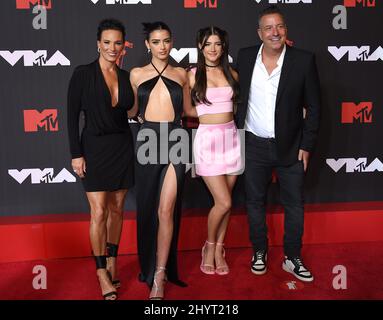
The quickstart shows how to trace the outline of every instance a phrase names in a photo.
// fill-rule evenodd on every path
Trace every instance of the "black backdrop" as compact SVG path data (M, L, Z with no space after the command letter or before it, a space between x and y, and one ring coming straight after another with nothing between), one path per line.
M141 22L163 20L174 30L174 49L172 56L185 66L192 62L195 34L199 28L214 24L228 31L231 43L230 54L235 61L239 49L259 42L257 35L257 13L270 3L278 2L286 15L290 38L294 46L315 52L321 81L323 103L321 127L317 147L312 157L306 180L306 203L377 201L382 199L382 182L383 160L381 143L382 109L383 101L381 75L383 71L383 55L381 30L383 26L383 1L331 0L219 0L215 1L159 0L127 0L123 1L97 0L1 0L0 5L1 36L0 51L1 106L0 129L1 154L0 159L0 216L7 216L87 212L88 207L81 184L71 170L66 125L66 93L69 79L75 66L96 60L96 30L99 20L108 17L119 18L127 27L127 40L131 45L121 63L123 68L129 70L134 66L142 65L148 62L142 31ZM185 187L184 208L208 207L211 200L201 179L191 178L189 170ZM36 30L32 24L37 15L32 12L35 3L49 3L47 11L47 29ZM244 201L242 178L235 188L234 206L242 206ZM343 29L337 29L333 22L339 15L332 10L343 10L348 17ZM126 209L134 211L134 188L128 195ZM270 190L270 201L278 202L275 184Z

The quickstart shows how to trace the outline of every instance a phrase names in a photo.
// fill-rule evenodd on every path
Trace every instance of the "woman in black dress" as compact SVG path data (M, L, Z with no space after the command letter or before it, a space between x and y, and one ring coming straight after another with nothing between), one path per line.
M137 226L138 253L141 270L140 280L147 283L151 289L149 299L164 299L164 281L168 280L178 285L185 286L178 278L177 263L177 246L181 209L181 198L184 180L185 166L189 156L183 151L188 150L187 141L173 138L186 133L181 127L181 117L184 110L188 115L192 113L187 75L186 70L169 65L169 56L172 46L172 35L168 26L162 22L144 23L146 38L145 44L151 57L151 63L141 68L136 68L131 71L131 81L136 98L136 103L132 115L139 109L140 117L143 121L137 137L136 154ZM171 151L184 149L176 155Z
M134 96L129 78L129 73L119 68L116 63L124 49L125 28L121 22L113 19L101 21L98 28L97 41L99 56L97 60L87 65L80 66L75 69L69 84L67 120L73 171L81 178L90 206L91 215L90 226L90 237L92 249L96 262L97 274L104 299L109 300L118 299L116 290L120 283L117 279L117 270L116 261L123 221L123 213L125 197L129 188L134 185L134 151L132 137L128 121L127 112L134 105ZM79 132L79 116L82 111L85 117L85 125L80 137Z

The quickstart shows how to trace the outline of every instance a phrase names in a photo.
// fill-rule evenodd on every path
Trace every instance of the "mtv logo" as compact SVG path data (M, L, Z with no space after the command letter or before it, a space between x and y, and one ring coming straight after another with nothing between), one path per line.
M184 8L196 8L201 5L202 5L206 8L214 8L214 9L218 7L218 0L184 0Z
M375 7L375 0L344 0L344 6L347 7L357 7L355 6L360 5L364 7Z
M370 54L370 46L363 46L359 47L355 46L343 46L339 47L333 46L328 46L328 50L338 62L345 56L348 55L348 61L374 61L383 60L383 49L380 45L373 53Z
M37 5L40 5L46 8L47 9L51 9L52 7L52 5L51 0L16 0L16 8L19 9L30 9L31 5L33 7Z
M70 66L70 62L58 49L48 60L47 55L47 50L39 50L35 52L28 50L16 50L12 52L5 50L0 52L0 56L4 58L11 66L14 66L22 57L24 61L24 66L55 66L60 64L62 66Z
M37 168L33 168L31 169L21 169L23 170L12 169L8 170L8 174L13 178L21 185L29 176L31 179L31 183L34 184L48 183L49 184L56 183L60 183L67 182L72 183L76 182L76 178L65 168L60 171L55 177L53 168L46 168L42 170Z
M373 106L372 102L362 102L358 104L357 104L350 102L346 102L342 103L342 115L341 122L344 123L353 123L357 122L362 123L372 123L372 110Z
M326 163L334 172L339 173L340 169L346 166L346 173L363 172L372 172L376 171L383 172L383 163L376 157L368 166L367 162L367 158L363 157L365 158L360 158L356 159L352 158L339 158L338 160L334 159L326 159Z
M46 109L41 112L34 110L24 110L24 132L50 131L58 131L57 109Z

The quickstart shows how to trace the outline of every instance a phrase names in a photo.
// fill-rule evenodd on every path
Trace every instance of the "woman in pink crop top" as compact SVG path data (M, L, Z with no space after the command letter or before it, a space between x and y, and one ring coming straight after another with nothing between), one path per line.
M233 119L234 111L234 105L239 95L238 74L229 66L228 57L228 37L227 32L216 27L208 27L198 31L197 37L198 55L197 67L189 71L189 78L191 89L192 100L196 108L200 123L195 136L193 146L193 154L197 174L202 177L214 199L214 205L211 209L208 216L208 235L202 250L202 260L200 268L203 273L224 275L229 273L229 268L225 260L224 240L228 224L231 207L231 195L238 174L242 173L243 165L239 135Z

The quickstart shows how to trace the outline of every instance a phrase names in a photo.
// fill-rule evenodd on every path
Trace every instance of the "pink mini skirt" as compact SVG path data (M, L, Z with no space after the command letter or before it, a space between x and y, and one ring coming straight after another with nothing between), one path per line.
M234 121L222 124L199 124L194 140L193 147L193 158L195 165L197 175L202 176L233 175L238 175L242 173L244 165L243 160L241 157L241 142L239 133Z

